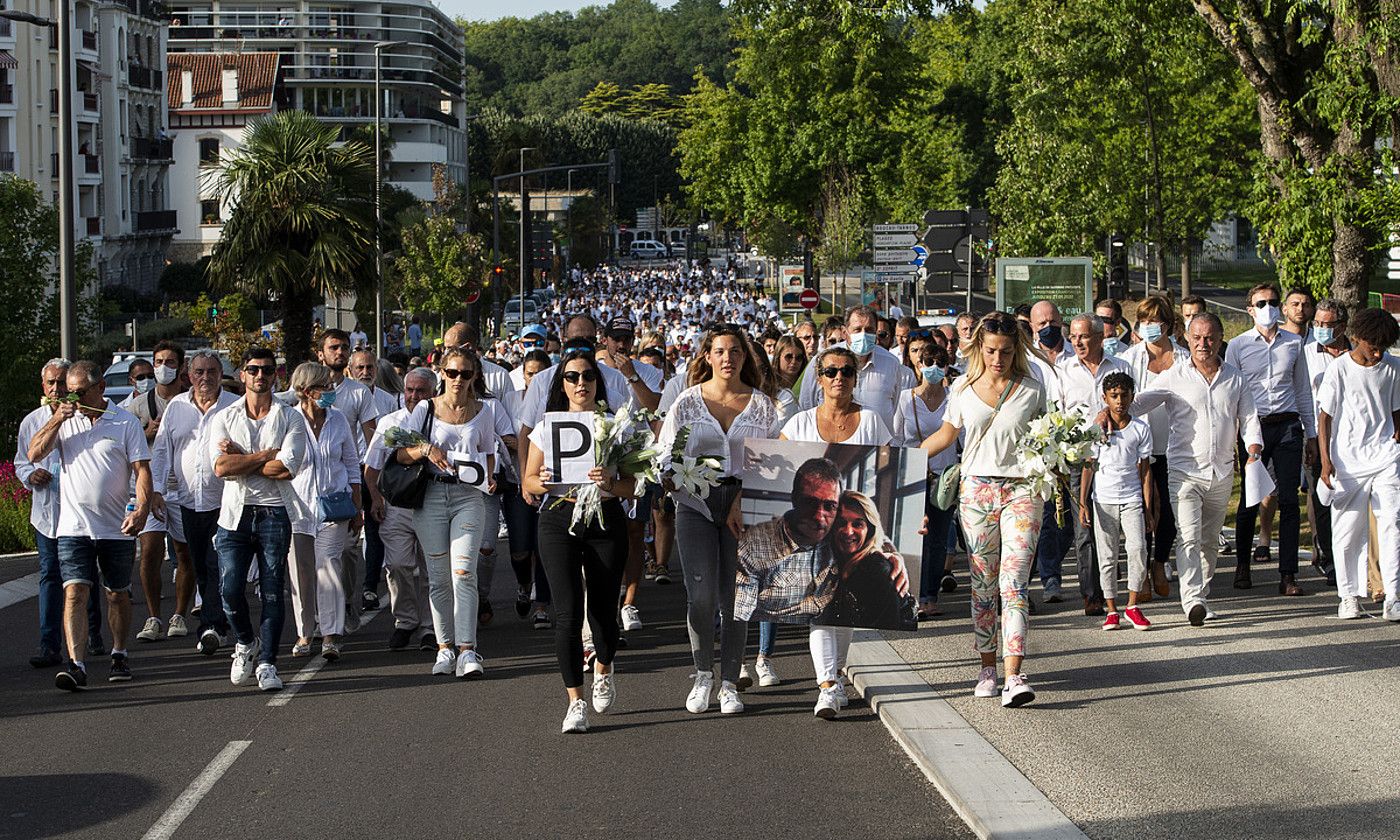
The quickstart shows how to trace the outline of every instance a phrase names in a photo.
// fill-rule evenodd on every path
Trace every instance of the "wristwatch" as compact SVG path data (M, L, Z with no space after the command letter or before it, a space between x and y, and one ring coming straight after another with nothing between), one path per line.
M630 384L635 384L642 380L638 373L634 372L630 377L626 377L626 381Z

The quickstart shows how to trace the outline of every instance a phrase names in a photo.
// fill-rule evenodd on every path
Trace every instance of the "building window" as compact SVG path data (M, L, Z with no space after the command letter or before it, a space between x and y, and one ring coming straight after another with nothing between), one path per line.
M217 225L222 224L220 202L216 199L201 200L200 205L201 225Z
M219 140L216 138L199 139L199 161L201 166L210 166L217 165L219 161Z

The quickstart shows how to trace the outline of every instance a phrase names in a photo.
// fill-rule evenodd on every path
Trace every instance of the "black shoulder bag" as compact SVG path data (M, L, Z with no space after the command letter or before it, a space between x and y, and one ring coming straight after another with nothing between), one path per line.
M399 508L416 509L422 506L430 476L427 460L423 459L411 464L401 464L397 458L397 450L394 450L379 473L377 487L387 503ZM435 413L433 401L429 400L426 420L422 430L423 437L428 439Z

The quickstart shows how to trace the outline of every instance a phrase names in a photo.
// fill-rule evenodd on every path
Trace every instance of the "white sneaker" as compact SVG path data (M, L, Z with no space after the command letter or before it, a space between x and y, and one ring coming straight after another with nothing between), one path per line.
M610 672L606 674L599 674L595 672L593 676L592 695L592 706L594 711L600 714L607 714L614 704L616 697L616 691L614 675Z
M721 683L718 695L721 714L737 714L744 712L744 705L739 696L737 687L732 683L726 681Z
M849 704L849 699L846 690L845 676L838 676L836 684L837 698L840 708L845 709Z
M246 685L253 678L257 659L261 651L260 640L255 639L253 643L247 645L240 643L235 644L230 675L231 682L235 685Z
M638 631L644 627L640 617L639 609L633 605L626 605L621 608L622 629L627 632Z
M282 681L279 677L275 666L269 663L265 663L258 666L256 673L257 681L259 689L266 692L281 690L284 686Z
M587 703L581 698L570 702L563 723L561 732L565 734L586 733L588 729L587 712Z
M480 678L484 676L483 658L473 649L459 651L456 658L455 671L457 677L472 679Z
M713 686L713 673L697 672L694 675L694 683L686 702L687 711L697 714L707 711L710 705Z
M183 637L188 635L188 629L184 617L179 614L174 614L170 619L166 635L169 638Z
M1362 615L1362 609L1359 597L1353 596L1343 596L1340 600L1338 611L1338 617L1341 619L1359 619Z
M781 685L781 680L773 668L769 659L765 657L757 659L755 666L755 670L759 678L758 682L761 687L766 687Z
M745 691L752 687L754 682L752 674L746 662L741 667L741 671L736 686L739 691Z
M152 642L157 641L163 637L162 626L162 622L156 617L152 616L147 619L143 625L143 629L136 634L136 638L141 641Z
M1024 675L1008 675L1002 693L1002 707L1015 708L1031 703L1035 698L1035 694L1026 681Z
M453 675L456 662L456 653L450 648L443 648L438 651L434 666L432 668L431 675Z
M989 698L998 696L997 679L997 672L995 666L987 666L980 669L973 696L981 698Z
M838 716L841 705L837 695L840 690L838 685L827 688L820 688L817 702L814 708L814 716L830 721Z
M1393 597L1387 597L1384 603L1382 614L1383 619L1392 622L1400 622L1400 599Z

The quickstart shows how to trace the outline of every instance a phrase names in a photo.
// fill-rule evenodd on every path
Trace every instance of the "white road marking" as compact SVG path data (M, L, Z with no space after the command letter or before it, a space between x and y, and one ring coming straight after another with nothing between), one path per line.
M297 673L286 680L283 689L272 697L266 705L274 708L287 705L305 683L309 680L327 664L326 660L317 653L312 660ZM382 607L361 615L361 630L365 627L379 615L383 608Z
M23 577L15 579L0 585L0 609L16 604L37 596L40 572L35 572Z
M212 760L162 816L143 836L142 840L168 840L218 780L247 748L251 745L251 741L239 740L229 742L223 750Z

